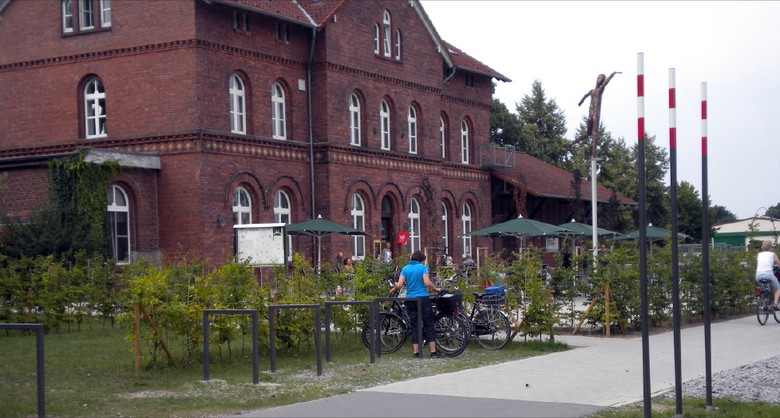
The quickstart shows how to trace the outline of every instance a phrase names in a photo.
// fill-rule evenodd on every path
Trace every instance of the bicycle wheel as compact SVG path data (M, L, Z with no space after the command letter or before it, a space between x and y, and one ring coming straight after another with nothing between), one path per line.
M464 351L469 340L471 332L469 320L463 314L456 314L452 315L440 315L435 320L436 343L437 349L441 351L446 356L456 356L460 354Z
M398 351L404 344L410 332L407 326L401 318L395 314L384 312L380 312L379 317L380 339L381 353L392 353ZM369 320L366 320L363 326L362 335L363 344L370 349L370 344L369 340L370 328Z
M763 291L756 297L756 313L759 324L765 325L768 319L770 312L774 314L771 301L769 292Z
M480 346L487 349L497 350L503 348L509 341L511 334L510 322L505 313L496 308L490 307L479 311L476 315L473 321L473 330L472 332Z

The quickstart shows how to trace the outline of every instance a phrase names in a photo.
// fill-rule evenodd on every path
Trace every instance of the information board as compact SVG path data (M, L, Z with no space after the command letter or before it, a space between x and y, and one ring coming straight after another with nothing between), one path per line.
M285 223L269 223L267 224L247 224L234 226L235 245L235 249L234 253L238 261L247 262L251 265L257 266L280 265L286 263L287 255L287 237Z

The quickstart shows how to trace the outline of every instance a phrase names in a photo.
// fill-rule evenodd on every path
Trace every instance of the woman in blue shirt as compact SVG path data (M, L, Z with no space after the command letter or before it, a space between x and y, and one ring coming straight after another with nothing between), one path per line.
M441 291L430 280L428 267L422 263L427 257L419 250L412 254L410 263L402 269L397 283L390 289L389 293L393 294L402 288L405 282L407 286L406 298L421 298L421 311L423 326L423 335L429 346L431 358L443 357L442 353L436 351L434 318L430 299L428 293L429 289L435 292ZM416 301L410 301L405 303L410 318L412 333L413 353L414 357L421 357L420 346L418 339L418 314Z

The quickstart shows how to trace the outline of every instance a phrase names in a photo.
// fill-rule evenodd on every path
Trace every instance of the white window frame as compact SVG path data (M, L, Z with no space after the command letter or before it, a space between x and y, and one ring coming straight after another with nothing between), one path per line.
M284 89L279 82L273 84L271 97L272 107L272 115L273 139L286 140L285 95Z
M382 150L391 150L391 138L390 134L391 126L391 114L389 105L386 100L382 100L380 104L380 125L381 147Z
M352 220L352 228L362 231L365 231L365 205L362 197L357 193L352 195L350 212ZM352 237L353 245L352 251L353 255L353 259L361 260L365 258L366 254L365 236L359 235L355 235Z
M468 233L472 231L472 211L470 206L468 203L464 203L462 215L462 232L463 256L467 255L471 256L472 251L471 244L471 236L467 235Z
M244 187L240 186L234 190L232 203L233 221L234 225L252 224L252 203L251 196L247 190Z
M234 74L230 78L229 85L230 115L231 133L246 134L246 91L243 80L239 75Z
M410 203L408 216L410 228L409 229L410 252L413 253L414 251L421 250L421 243L420 239L421 235L420 226L420 205L416 198L411 198Z
M440 140L441 158L444 159L446 158L446 128L444 118L443 116L440 116L440 129L439 127Z
M358 94L352 93L350 97L349 113L350 123L350 144L356 146L361 146L361 106Z
M389 11L385 10L383 14L384 39L384 57L391 57L392 52L391 51L392 44L391 33L391 19Z
M73 26L73 21L72 0L61 0L62 12L62 23L63 33L72 33L74 29Z
M286 191L280 189L275 193L274 202L274 222L289 225L292 223L292 218L291 201L289 196ZM288 249L288 261L292 261L292 235L288 235L287 245Z
M119 185L112 185L108 187L107 200L107 207L109 228L110 232L111 248L114 259L117 264L127 264L131 262L131 229L130 204L127 193ZM120 257L119 250L120 247L126 247L126 253L124 257ZM120 197L124 204L121 202L117 203L117 197ZM120 227L124 227L122 231L118 231Z
M378 23L374 23L374 54L380 54L380 28Z
M449 255L449 245L448 222L448 213L446 204L442 200L441 204L442 212L441 221L442 219L442 250L444 254Z
M398 28L396 31L396 44L395 42L396 52L395 59L397 60L401 60L402 39L401 31Z
M111 27L111 0L100 0L99 5L101 21L101 27Z
M417 144L418 134L417 130L418 126L417 121L417 111L414 105L409 106L408 121L408 126L409 148L409 154L417 154L418 150Z
M94 29L94 12L92 2L92 0L79 0L79 26L80 30L85 30Z
M470 164L469 157L469 127L467 121L463 120L461 123L461 162L464 164Z
M107 136L106 131L106 96L102 81L97 78L92 78L87 83L84 90L85 120L85 134L86 138L98 138Z

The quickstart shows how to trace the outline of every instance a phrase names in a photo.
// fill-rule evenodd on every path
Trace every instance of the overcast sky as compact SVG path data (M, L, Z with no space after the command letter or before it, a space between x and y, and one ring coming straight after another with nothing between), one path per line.
M422 4L441 37L512 80L508 83L498 82L496 97L512 111L525 95L530 95L533 81L540 79L548 100L553 99L565 114L570 140L588 110L588 100L579 108L577 102L594 86L598 74L620 71L605 89L602 101L601 122L614 138L622 137L630 147L637 143L637 53L644 54L646 132L661 146L669 148L669 67L676 71L677 169L678 181L688 181L702 194L701 116L702 82L707 84L708 185L711 205L723 205L741 219L764 214L765 208L780 203L780 45L780 2L769 1L755 2L695 2L487 1L422 0Z

